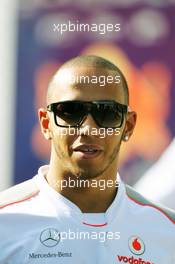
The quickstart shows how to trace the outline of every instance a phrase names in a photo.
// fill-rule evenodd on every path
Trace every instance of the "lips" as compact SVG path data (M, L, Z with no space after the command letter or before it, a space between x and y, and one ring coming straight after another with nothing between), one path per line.
M103 149L100 146L92 144L83 144L81 145L80 145L74 148L73 151L77 153L77 155L78 155L82 158L94 158L100 155Z

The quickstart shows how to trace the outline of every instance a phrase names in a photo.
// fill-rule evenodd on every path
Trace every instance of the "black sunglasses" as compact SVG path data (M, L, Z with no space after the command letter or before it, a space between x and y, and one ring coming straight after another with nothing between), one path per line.
M112 100L106 100L88 101L78 101L64 101L51 104L47 106L47 110L54 112L54 119L57 126L64 127L80 127L83 123L89 113L91 114L96 123L99 127L108 128L119 128L122 126L124 118L124 114L127 114L128 106L117 102Z

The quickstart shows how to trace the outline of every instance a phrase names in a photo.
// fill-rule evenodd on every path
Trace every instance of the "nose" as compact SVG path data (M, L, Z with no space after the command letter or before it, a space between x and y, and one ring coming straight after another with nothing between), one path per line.
M91 132L93 127L94 128L98 129L98 127L96 123L91 114L88 114L86 118L81 126L80 130L80 134L87 135L89 135Z

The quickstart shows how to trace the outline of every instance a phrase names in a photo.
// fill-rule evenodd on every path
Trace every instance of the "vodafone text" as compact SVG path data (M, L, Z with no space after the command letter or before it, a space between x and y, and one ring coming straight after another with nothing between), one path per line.
M141 258L135 258L132 256L133 257L127 256L129 257L125 256L118 256L120 255L117 256L119 261L121 262L133 264L154 264L154 263L147 261L146 261Z

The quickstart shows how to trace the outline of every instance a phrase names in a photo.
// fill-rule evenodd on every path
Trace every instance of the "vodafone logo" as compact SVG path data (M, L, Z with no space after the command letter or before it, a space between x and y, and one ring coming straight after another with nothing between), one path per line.
M145 246L143 241L137 236L132 236L129 240L129 247L130 251L136 255L140 255L144 253L145 249Z
M118 261L120 262L134 264L154 264L154 263L144 260L141 258L137 259L139 258L135 258L132 256L133 257L127 256L119 256L118 254L117 258L118 256Z

